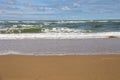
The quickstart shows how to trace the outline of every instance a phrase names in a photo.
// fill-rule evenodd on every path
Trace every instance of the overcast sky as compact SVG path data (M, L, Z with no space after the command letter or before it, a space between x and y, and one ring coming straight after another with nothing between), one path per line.
M0 0L0 19L3 20L74 20L97 19L120 19L120 0Z

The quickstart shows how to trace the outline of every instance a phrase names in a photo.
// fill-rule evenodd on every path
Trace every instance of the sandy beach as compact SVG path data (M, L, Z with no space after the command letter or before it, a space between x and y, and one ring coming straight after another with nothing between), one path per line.
M6 56L0 56L0 80L120 80L120 55L116 55L92 56L17 56L10 55Z
M0 0L0 80L120 80L120 0Z

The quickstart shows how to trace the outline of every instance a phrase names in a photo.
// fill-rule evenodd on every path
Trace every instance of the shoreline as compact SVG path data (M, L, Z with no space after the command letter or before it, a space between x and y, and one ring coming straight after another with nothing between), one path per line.
M119 80L120 78L120 55L110 55L92 56L93 55L87 56L22 56L8 55L6 56L0 56L0 80Z
M85 54L83 53L82 55L80 54L67 54L69 55L65 54L51 54L53 55L49 54L45 54L47 55L43 54L38 55L32 54L27 54L29 55L21 54L11 54L13 53L9 54L1 54L0 52L0 56L26 56L30 57L28 56L38 57L36 56L41 57L50 57L48 56L53 57L59 57L60 55L60 57L64 56L119 56L120 54L112 53L113 54L109 53L111 54L107 53L103 53L93 54L88 55L90 54Z
M1 46L0 47L0 51L1 55L8 55L12 54L19 55L99 55L103 54L101 55L116 54L120 54L120 38L112 38L108 39L63 39L65 40L61 39L33 39L35 40L31 39L14 40L0 40L0 45L3 45Z
M109 56L107 57L112 56L120 56L120 54L101 54L93 55L95 54L91 55L73 55L75 54L71 55L60 55L62 54L59 55L55 54L57 55L52 54L54 55L22 55L16 54L18 55L14 54L9 54L7 55L0 55L0 57L11 56L15 57L13 56L18 57L24 57L22 56L27 57L68 57L72 56L74 57L81 56L86 57L90 57L94 56L92 57L97 56L95 57L100 56L98 57L102 56L106 56L104 57Z

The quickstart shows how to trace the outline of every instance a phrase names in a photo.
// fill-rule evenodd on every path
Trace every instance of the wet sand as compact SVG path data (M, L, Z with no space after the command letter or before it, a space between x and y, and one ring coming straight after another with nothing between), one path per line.
M120 80L120 55L116 55L92 56L16 56L11 55L7 56L0 56L0 80Z
M116 38L110 39L111 38L106 39L108 38L102 39L102 38L100 39L23 39L19 40L21 39L13 40L0 40L0 54L3 53L8 54L6 53L13 54L22 54L27 55L31 54L38 55L45 55L52 54L50 55L58 54L56 55L60 54L64 54L69 55L73 54L82 55L89 55L93 54L95 55L104 54L102 55L111 54L120 54L120 38Z

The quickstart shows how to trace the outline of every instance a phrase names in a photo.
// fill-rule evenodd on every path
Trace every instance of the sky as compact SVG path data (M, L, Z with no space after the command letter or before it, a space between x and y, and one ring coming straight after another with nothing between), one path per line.
M120 19L120 0L0 0L0 20L83 20L100 19Z

